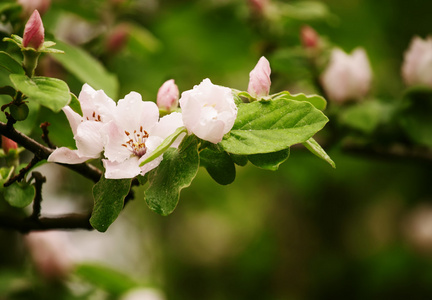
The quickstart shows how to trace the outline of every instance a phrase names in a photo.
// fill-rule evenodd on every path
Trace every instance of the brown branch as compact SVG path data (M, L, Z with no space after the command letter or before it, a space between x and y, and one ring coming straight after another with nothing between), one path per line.
M10 178L3 186L6 187L17 181L21 181L29 170L35 166L39 161L42 161L36 156L33 157L33 158L27 166L21 169L20 169L18 174Z
M41 137L43 141L47 144L50 149L54 149L57 147L50 141L48 133L49 135L48 126L52 125L48 122L45 122L41 124L40 127L41 128L43 133Z
M33 211L31 216L29 217L35 220L38 220L40 216L41 212L42 192L42 186L46 181L46 179L41 173L37 172L32 172L32 176L35 180L34 187L35 185L35 196L33 202Z
M16 142L23 147L32 152L37 156L40 160L47 159L53 150L49 148L44 146L36 141L18 131L11 126L0 121L0 134L1 134ZM60 164L78 173L94 182L98 182L102 174L100 170L89 164L84 163L80 164L71 165L67 164Z
M41 217L37 219L33 218L32 216L24 218L20 218L9 215L0 215L0 227L7 229L16 230L22 233L27 233L31 231L42 231L58 229L70 230L71 229L82 229L91 230L93 229L89 222L90 214L70 214L62 215L54 217Z

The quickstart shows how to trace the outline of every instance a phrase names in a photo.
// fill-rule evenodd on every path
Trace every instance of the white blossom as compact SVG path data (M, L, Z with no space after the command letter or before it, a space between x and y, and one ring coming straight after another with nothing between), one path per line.
M404 61L402 67L402 76L405 82L408 86L419 85L423 85L427 86L432 87L432 36L427 37L426 39L422 39L416 36L412 40L410 45L404 56Z

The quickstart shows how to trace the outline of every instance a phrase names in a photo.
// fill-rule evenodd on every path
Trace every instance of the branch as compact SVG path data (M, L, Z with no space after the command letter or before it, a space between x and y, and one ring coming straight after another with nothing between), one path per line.
M0 121L0 134L1 134L16 142L23 147L28 150L34 153L40 160L47 159L53 150L49 148L44 146L36 141L18 131L12 127ZM100 170L89 164L84 163L80 164L73 165L65 164L59 164L72 170L93 181L94 182L98 182L102 174Z
M43 217L36 219L31 216L24 218L20 218L9 215L0 215L0 227L2 228L16 230L22 233L27 233L31 231L41 231L57 229L82 229L91 230L93 229L89 222L90 214L69 214L53 217Z

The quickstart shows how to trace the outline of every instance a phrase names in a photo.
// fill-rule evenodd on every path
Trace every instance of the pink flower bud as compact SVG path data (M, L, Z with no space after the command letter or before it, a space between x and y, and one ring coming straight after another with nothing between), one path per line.
M319 44L319 36L315 30L311 27L306 25L301 28L300 35L301 42L304 48L316 48Z
M249 6L250 4L252 10L260 14L263 14L265 9L268 4L269 0L249 0Z
M414 37L412 40L408 50L405 52L403 65L402 66L402 76L406 85L410 86L417 85L423 85L427 86L432 87L432 35L423 40L419 37Z
M263 55L260 59L254 69L250 72L250 76L248 88L248 92L252 97L257 98L261 98L269 95L269 92L271 83L270 76L271 72L270 65L267 59Z
M109 52L113 53L117 53L121 51L126 45L129 35L129 26L126 24L119 24L119 25L114 28L114 29L107 38L106 44L106 48Z
M31 47L37 50L41 48L44 42L44 29L42 21L39 12L35 10L29 19L25 26L23 38L23 47Z
M16 142L4 136L1 137L2 141L2 148L5 154L7 154L8 153L10 149L17 149L18 146Z
M157 104L159 108L163 108L169 111L177 107L178 106L179 94L179 90L173 79L171 79L167 81L163 83L163 84L159 89L157 96Z
M361 48L357 48L349 55L339 49L334 49L332 52L329 64L321 77L321 81L324 89L330 99L338 102L342 102L349 100L359 99L365 96L369 92L372 75L371 69L366 52Z

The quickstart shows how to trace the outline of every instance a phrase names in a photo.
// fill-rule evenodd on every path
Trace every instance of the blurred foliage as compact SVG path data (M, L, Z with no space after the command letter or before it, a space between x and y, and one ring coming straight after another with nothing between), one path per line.
M68 57L44 56L38 74L60 78L67 82L72 92L78 95L84 81L93 80L96 84L107 85L113 98L121 98L132 90L141 93L144 100L155 100L158 88L165 80L173 78L183 92L207 77L217 84L245 90L249 72L261 55L266 55L272 66L272 89L294 92L319 92L314 81L314 73L300 45L299 30L303 24L311 25L326 39L348 51L362 45L368 52L374 74L373 93L376 101L353 104L343 108L329 105L326 111L330 119L330 125L319 138L334 142L329 152L338 167L335 171L318 159L298 149L290 152L290 159L275 172L258 169L250 163L245 168L237 168L237 181L227 186L217 185L201 167L193 186L184 191L178 209L168 217L157 216L146 207L141 188L135 190L136 199L127 205L122 217L143 230L136 234L125 231L132 244L146 245L128 277L106 267L80 266L70 279L73 283L89 281L81 294L72 293L73 284L47 280L39 276L31 262L20 235L0 229L0 299L84 299L92 298L113 299L134 285L157 286L170 299L395 299L428 299L432 292L432 250L430 234L416 239L411 224L417 208L431 205L431 164L413 159L375 157L369 153L347 153L335 132L366 144L388 145L395 141L418 146L418 151L426 153L432 144L430 127L431 97L430 91L406 91L399 74L403 55L413 35L427 36L432 28L430 13L432 4L422 0L405 1L401 0L325 0L314 4L306 1L272 1L297 6L296 14L273 20L259 16L244 0L126 0L122 1L82 0L54 0L43 18L47 33L57 40L67 40L77 48L75 55L82 55L85 70L70 63ZM50 121L50 136L55 145L73 146L74 142L64 115L53 113L36 105L20 130L26 133L35 122ZM90 207L91 191L89 183L65 171L58 182L61 187L51 197L68 194L77 199L80 207ZM1 32L1 38L13 33L22 35L23 23L18 6L0 4L0 11L11 24L12 32ZM112 241L122 258L130 244ZM11 85L6 71L0 69L0 86ZM0 43L2 50L11 50L17 58L20 54L12 45ZM312 5L313 18L301 12L305 5ZM15 210L4 203L0 201L1 210ZM0 96L1 104L9 102L7 96ZM39 140L41 132L36 129L33 136ZM112 256L104 263L112 267Z

